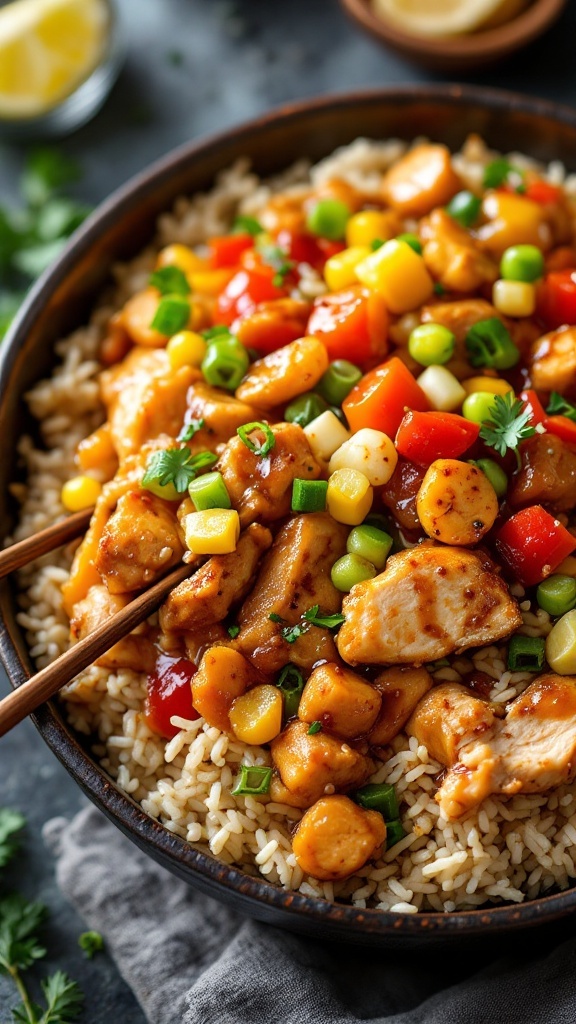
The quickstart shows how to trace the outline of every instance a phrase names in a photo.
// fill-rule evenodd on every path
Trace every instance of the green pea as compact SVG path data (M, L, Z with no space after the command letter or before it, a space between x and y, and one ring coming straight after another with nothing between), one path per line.
M490 392L479 391L471 393L467 396L462 405L462 415L469 421L480 424L492 418L495 404L495 394Z
M377 574L377 570L374 564L354 553L349 553L338 559L333 565L331 571L331 579L334 586L342 592L348 593L354 585L365 580L374 578Z
M504 252L501 259L500 268L501 277L506 280L526 282L533 282L544 275L544 261L543 254L537 246L525 244L508 247Z
M347 204L338 199L324 199L318 201L312 208L308 214L306 224L307 228L312 234L336 241L344 239L347 223L351 215L351 211Z
M485 458L476 461L476 465L480 468L492 485L497 496L501 498L506 495L508 486L508 480L505 472L498 463L491 459Z
M453 333L447 328L440 324L431 323L419 325L410 334L408 345L410 355L423 366L442 365L448 362L453 356L455 349L455 338Z
M465 190L456 194L448 204L446 209L450 216L460 224L465 227L471 227L477 219L481 206L481 199L469 191Z
M562 574L555 574L550 576L538 585L536 595L538 606L553 616L561 616L576 606L576 579Z

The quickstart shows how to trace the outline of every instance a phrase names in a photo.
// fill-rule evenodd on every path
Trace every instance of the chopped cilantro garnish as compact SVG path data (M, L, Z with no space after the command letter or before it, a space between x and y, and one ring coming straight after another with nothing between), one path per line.
M307 732L308 735L314 735L322 730L322 723L316 720L310 724L309 728Z
M504 456L508 450L515 451L519 467L521 464L518 447L521 442L535 434L535 428L529 424L531 412L525 408L521 400L515 399L512 392L508 392L504 395L495 395L491 418L483 423L480 429L480 438L500 455Z
M345 620L345 616L339 613L325 615L319 614L319 605L314 605L304 613L303 618L309 623L323 628L334 629L340 626Z
M235 639L239 635L240 631L240 627L237 625L232 625L228 627L227 632L231 639Z

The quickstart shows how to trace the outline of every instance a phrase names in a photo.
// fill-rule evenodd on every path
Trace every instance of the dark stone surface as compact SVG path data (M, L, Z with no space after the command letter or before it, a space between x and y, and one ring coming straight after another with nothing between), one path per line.
M295 99L379 85L439 80L368 39L347 20L335 0L242 0L119 0L127 51L125 66L109 100L94 120L60 144L80 160L85 174L76 192L87 201L96 203L152 160L186 140L236 124L275 105ZM0 741L0 805L19 809L28 818L21 855L6 874L6 883L47 904L51 915L45 938L50 952L45 968L67 970L81 985L87 996L83 1024L142 1024L145 1018L106 952L88 962L76 942L86 925L62 898L55 883L53 862L40 837L43 823L56 816L71 817L84 801L79 789L27 721ZM567 103L576 102L576 79L571 73L576 25L576 5L570 2L561 20L544 38L499 68L468 80L518 90ZM16 197L23 157L23 146L0 146L0 203ZM15 1002L7 980L0 977L0 1015L8 1021L8 1007ZM0 693L7 692L7 682L0 676Z

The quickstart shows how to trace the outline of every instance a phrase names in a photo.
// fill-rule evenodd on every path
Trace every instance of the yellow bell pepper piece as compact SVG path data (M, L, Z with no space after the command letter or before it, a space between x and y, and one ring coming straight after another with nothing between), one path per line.
M278 687L268 684L254 686L244 694L235 698L229 712L230 723L236 738L242 742L259 746L272 740L280 733L282 726L283 704L282 694Z
M356 247L361 246L370 247L372 242L378 240L384 242L402 232L402 225L397 213L392 211L365 210L352 215L349 219L346 226L346 242L348 246Z
M183 521L186 543L189 550L195 554L225 554L235 551L240 533L240 523L237 511L232 509L209 509L188 514Z
M159 252L157 260L157 268L160 269L167 266L176 266L180 269L187 275L197 272L209 269L209 261L199 256L186 245L175 243L165 247Z
M367 477L361 471L350 468L341 468L332 473L328 480L327 499L327 507L329 512L335 520L347 525L359 525L370 511L373 499L373 489Z
M478 392L486 392L499 395L504 395L508 392L513 392L513 387L505 380L501 378L484 376L475 376L460 382L467 395Z
M427 301L433 293L433 283L422 257L417 253L404 240L390 239L356 266L356 276L359 281L382 296L388 308L392 313L401 314L415 309Z
M550 246L550 232L545 220L544 206L523 196L504 192L494 191L486 193L482 205L482 212L488 222L480 226L477 231L477 237L490 254L499 259L506 248L519 244L532 244L544 249Z
M219 268L221 269L204 270L194 271L187 275L190 284L193 291L203 295L216 296L224 289L236 272L236 268Z
M63 485L61 493L61 500L64 507L71 512L77 512L89 508L95 504L102 491L102 486L98 481L91 477L84 475L80 475L69 480Z
M324 275L327 286L332 291L337 291L357 283L355 267L371 253L371 249L367 246L352 246L334 255L327 260L324 269Z

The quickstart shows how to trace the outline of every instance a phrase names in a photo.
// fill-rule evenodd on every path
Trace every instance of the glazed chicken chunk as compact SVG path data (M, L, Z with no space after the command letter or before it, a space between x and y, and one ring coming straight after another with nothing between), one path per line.
M120 498L116 509L104 527L97 551L95 566L111 594L119 594L140 590L153 582L163 573L180 561L185 551L176 515L165 501L146 491L130 491Z
M429 742L433 731L441 738L439 742L432 741L431 754L450 768L435 798L446 818L459 818L491 794L512 795L520 792L529 793L545 792L558 785L572 781L576 772L576 681L574 677L546 674L536 679L510 706L504 719L493 717L488 704L483 711L477 706L483 703L459 685L451 688L449 713L446 708L446 694L437 694L443 687L432 691L423 699L407 726L407 731L423 742Z
M338 634L337 645L341 657L350 664L423 664L472 647L489 644L510 634L522 621L518 606L489 559L467 549L426 544L398 553L388 560L385 570L374 578L357 584L343 602L344 622Z

